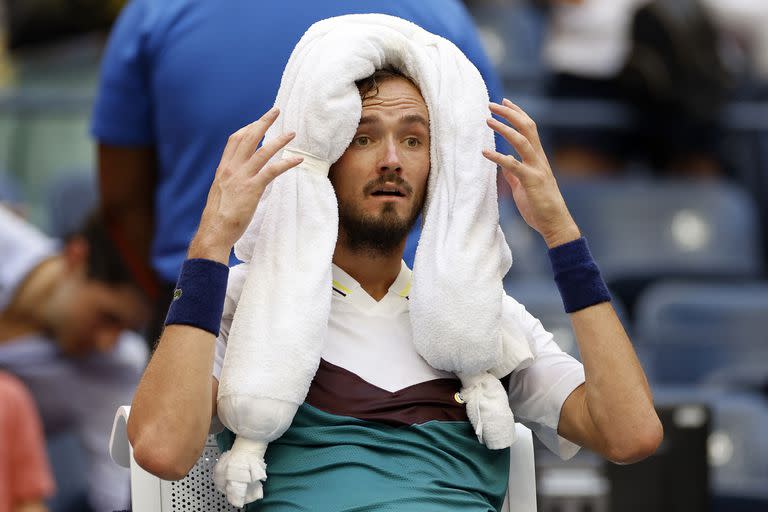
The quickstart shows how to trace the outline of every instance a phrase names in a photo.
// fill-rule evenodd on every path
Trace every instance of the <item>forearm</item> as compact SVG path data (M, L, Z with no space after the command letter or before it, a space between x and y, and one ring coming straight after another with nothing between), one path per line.
M583 396L583 411L588 415L596 434L595 449L612 461L630 462L644 457L654 450L660 440L661 426L655 412L651 393L646 378L630 341L610 303L600 303L572 313L571 318L586 376Z
M170 325L165 328L158 345L136 391L128 424L128 434L137 462L147 470L165 479L177 479L183 477L196 462L203 448L214 412L211 398L213 381L211 374L213 363L216 337L209 332L189 325Z
M100 196L101 208L113 239L122 255L143 280L154 280L150 257L154 230L154 192L156 185L156 158L154 150L148 147L126 147L108 146L101 144L98 149ZM154 283L142 283L143 287L154 286Z

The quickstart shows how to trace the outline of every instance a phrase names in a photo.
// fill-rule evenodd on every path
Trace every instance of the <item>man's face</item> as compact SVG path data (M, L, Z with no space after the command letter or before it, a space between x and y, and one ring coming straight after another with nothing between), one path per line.
M138 291L131 285L112 285L77 276L67 283L66 291L60 295L62 300L58 307L58 313L53 325L55 336L60 347L65 354L72 356L82 356L92 352L107 352L113 349L122 331L126 329L140 330L148 318L148 309Z
M338 161L331 167L329 178L335 190L339 205L340 238L352 249L387 253L400 246L419 214L424 202L430 165L429 152L430 147L428 110L419 90L409 81L400 77L387 79L379 83L377 95L363 98L361 119L353 141Z

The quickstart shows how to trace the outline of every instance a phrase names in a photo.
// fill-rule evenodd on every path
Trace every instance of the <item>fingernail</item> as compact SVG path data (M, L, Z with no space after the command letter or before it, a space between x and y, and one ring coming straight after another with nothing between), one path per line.
M269 112L269 116L274 117L278 115L280 111L281 110L277 107L273 107Z
M509 99L505 98L503 98L502 102L504 103L513 104Z
M292 131L285 134L285 136L286 138L291 139L295 137L296 133L297 132Z

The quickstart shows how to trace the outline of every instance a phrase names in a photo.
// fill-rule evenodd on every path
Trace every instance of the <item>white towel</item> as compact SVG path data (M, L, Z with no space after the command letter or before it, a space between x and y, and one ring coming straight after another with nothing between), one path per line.
M400 18L376 14L343 16L317 22L307 31L294 50L285 69L276 101L282 112L265 139L290 130L298 134L284 153L305 155L305 162L276 179L265 193L247 231L235 248L238 257L250 266L231 329L219 386L218 409L221 421L239 436L215 469L216 484L235 506L262 497L261 482L266 476L263 458L267 443L283 434L306 395L319 362L326 333L331 297L331 260L338 227L337 204L327 175L330 164L341 156L356 132L362 105L355 82L388 65L399 69L415 80L430 111L431 164L423 233L416 256L410 307L416 348L431 366L457 374L462 380L462 393L479 439L492 448L504 448L514 441L513 418L505 392L496 378L533 359L527 340L514 326L501 329L503 298L501 279L511 264L511 255L498 224L495 165L483 158L481 148L493 146L493 134L484 121L489 114L487 90L478 71L452 43Z

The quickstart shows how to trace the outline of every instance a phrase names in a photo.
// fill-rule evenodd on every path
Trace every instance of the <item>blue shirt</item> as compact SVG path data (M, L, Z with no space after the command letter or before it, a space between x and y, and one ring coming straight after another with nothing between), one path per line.
M132 0L124 9L114 27L103 59L101 79L92 122L92 133L100 143L121 146L155 146L158 160L158 181L154 192L155 220L152 259L154 268L167 282L174 282L201 214L213 176L228 136L241 127L258 118L273 105L284 67L292 50L306 29L315 21L343 14L378 12L405 18L454 42L478 68L486 81L492 99L500 101L500 82L482 48L471 19L462 3L457 0L388 0L256 2L252 0L230 0L226 2L179 0Z

